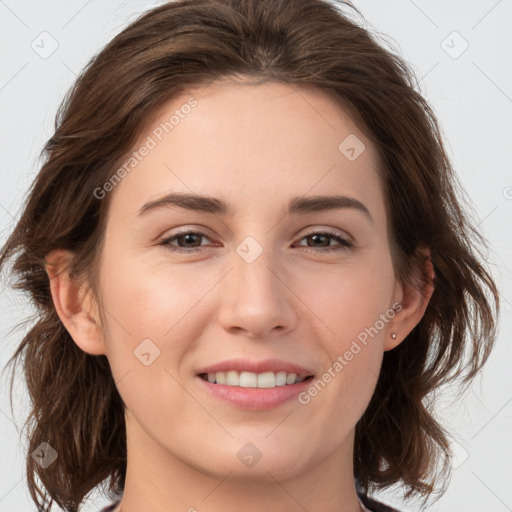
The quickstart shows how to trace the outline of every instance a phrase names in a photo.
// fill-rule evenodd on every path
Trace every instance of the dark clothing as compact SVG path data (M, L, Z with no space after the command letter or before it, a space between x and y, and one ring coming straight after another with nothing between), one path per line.
M375 512L401 512L396 509L390 507L382 503L371 498L358 493L358 495L363 505L367 507L370 511Z
M372 512L401 512L384 504L373 499L358 493L360 499L364 506L368 508ZM119 500L110 505L103 509L99 512L112 512L116 507L119 503Z
M102 509L100 512L110 512L116 508L119 503L119 501L115 501L117 502L114 502L110 505Z

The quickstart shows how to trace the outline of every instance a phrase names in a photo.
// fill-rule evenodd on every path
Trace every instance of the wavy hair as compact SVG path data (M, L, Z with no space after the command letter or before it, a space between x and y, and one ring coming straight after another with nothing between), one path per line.
M427 275L416 275L424 260L420 247L428 247L435 274L435 289L422 319L399 346L384 353L381 371L372 400L356 427L354 454L354 478L365 494L400 482L407 489L406 497L429 497L450 475L448 434L435 417L429 399L439 386L456 381L464 390L486 361L495 342L499 295L479 248L487 245L470 215L468 201L449 160L435 113L420 93L416 76L404 61L343 10L344 6L363 17L349 2L320 0L175 0L149 10L123 30L90 61L63 100L55 119L55 132L43 147L41 167L29 190L19 220L0 252L0 270L12 259L9 275L17 279L11 286L27 294L36 310L32 323L6 366L13 365L12 385L17 366L21 364L31 401L31 412L24 425L29 440L26 469L29 491L39 510L49 511L53 502L70 512L78 511L88 492L109 480L109 491L119 494L124 490L127 452L123 402L117 390L106 356L86 354L75 344L61 322L52 301L45 258L54 248L72 250L71 274L83 280L100 303L97 273L110 195L99 201L94 193L123 162L147 124L162 105L188 89L207 84L221 77L239 76L258 83L271 81L318 89L344 108L378 150L389 222L389 238L395 273L402 284L427 282ZM58 453L58 459L44 469L30 455L44 441Z

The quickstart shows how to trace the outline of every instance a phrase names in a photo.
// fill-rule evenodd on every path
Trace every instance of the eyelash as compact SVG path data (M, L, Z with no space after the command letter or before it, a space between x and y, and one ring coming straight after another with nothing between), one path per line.
M335 233L328 231L320 231L318 232L312 232L303 236L300 240L316 235L324 235L336 240L341 244L340 247L322 248L317 249L310 247L306 247L300 246L308 252L320 252L322 253L340 251L346 251L353 247L353 243L341 237ZM178 248L169 243L187 235L197 235L209 238L206 234L198 231L188 231L171 236L163 240L158 244L173 252L192 253L201 252L203 248L196 248L188 249Z

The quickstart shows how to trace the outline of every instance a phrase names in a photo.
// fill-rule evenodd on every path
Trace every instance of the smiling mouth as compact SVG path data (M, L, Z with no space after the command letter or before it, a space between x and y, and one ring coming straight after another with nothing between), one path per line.
M283 386L289 386L313 379L314 375L305 376L299 376L294 373L288 373L283 371L275 372L265 372L257 374L253 372L243 371L239 372L234 370L232 371L209 373L201 373L197 375L204 380L212 384L219 384L236 387L265 389Z

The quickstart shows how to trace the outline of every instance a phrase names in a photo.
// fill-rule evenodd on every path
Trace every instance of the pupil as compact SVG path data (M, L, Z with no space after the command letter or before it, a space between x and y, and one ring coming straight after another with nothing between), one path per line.
M193 238L197 236L196 234L186 234L185 236L184 234L182 238L184 238L186 242L192 242L194 241ZM192 240L190 240L190 239L192 236Z
M319 234L314 234L316 235L312 235L311 238L316 239L318 239L318 237L324 237L325 239L325 235Z

